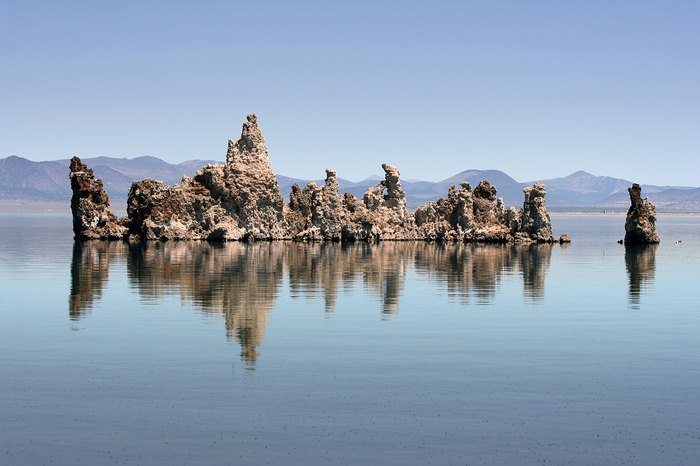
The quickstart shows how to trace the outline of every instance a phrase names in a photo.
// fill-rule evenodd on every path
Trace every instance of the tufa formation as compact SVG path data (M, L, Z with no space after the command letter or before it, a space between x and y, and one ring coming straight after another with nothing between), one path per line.
M661 242L656 230L656 210L654 205L647 199L642 199L641 194L641 186L635 182L628 190L630 197L631 204L626 217L624 244L655 244Z
M276 177L270 163L268 151L255 115L248 115L239 141L229 140L225 165L207 165L191 177L183 177L181 183L169 186L160 181L148 179L133 183L128 194L127 216L119 219L109 211L109 199L100 180L95 179L92 171L75 156L71 161L70 175L73 192L72 208L75 239L183 240L246 241L259 240L348 241L412 240L508 243L556 243L545 203L545 186L539 183L524 189L523 209L507 208L497 196L496 187L483 180L474 189L467 183L450 187L447 196L409 212L398 168L383 163L384 181L369 189L361 200L348 193L340 194L335 170L328 168L323 186L312 182L303 187L293 185L288 204L284 203ZM565 234L559 241L570 241Z
M94 177L93 170L81 162L79 158L73 157L70 163L70 177L72 193L71 206L73 221L73 228L76 238L85 239L121 239L128 234L128 221L124 219L118 219L110 210L109 197L103 187L102 181Z

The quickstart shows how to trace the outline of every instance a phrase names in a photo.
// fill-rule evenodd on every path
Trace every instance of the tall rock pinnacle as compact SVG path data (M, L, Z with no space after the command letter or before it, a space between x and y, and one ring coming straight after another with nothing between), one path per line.
M656 210L654 205L646 199L642 199L641 194L641 186L635 182L628 190L630 197L631 205L628 211L625 224L625 235L624 242L627 244L655 244L661 242L656 230Z
M275 174L269 160L268 150L265 144L264 138L258 126L256 114L247 115L247 120L243 125L241 137L238 141L228 140L228 150L224 169L226 181L234 213L242 220L242 226L254 237L267 237L281 234L280 228L283 221L283 209L284 203Z

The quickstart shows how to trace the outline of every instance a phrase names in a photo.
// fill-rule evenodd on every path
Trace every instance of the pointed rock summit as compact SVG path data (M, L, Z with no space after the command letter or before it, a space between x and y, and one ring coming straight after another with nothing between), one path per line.
M256 114L247 115L247 120L243 125L241 137L238 141L229 140L224 172L232 209L241 221L241 226L247 230L256 238L264 238L273 237L283 233L279 225L283 220L283 209L284 203L275 174L269 160L268 150L261 132L258 126Z
M100 181L95 179L91 170L75 158L71 163L74 229L77 238L89 238L145 240L207 240L228 241L251 240L345 241L412 240L482 242L554 242L550 220L545 207L545 188L541 183L525 189L525 201L522 210L506 209L494 186L483 180L473 191L469 183L462 183L460 189L450 186L447 197L420 207L414 213L408 211L405 192L401 184L399 168L383 163L384 179L366 192L361 200L348 193L340 194L336 171L328 167L323 187L313 182L302 188L294 184L288 202L285 206L256 115L248 115L239 140L229 140L225 164L209 165L199 170L192 178L183 177L182 182L171 186L159 181L149 179L133 183L128 194L127 218L117 219L109 210L109 201Z

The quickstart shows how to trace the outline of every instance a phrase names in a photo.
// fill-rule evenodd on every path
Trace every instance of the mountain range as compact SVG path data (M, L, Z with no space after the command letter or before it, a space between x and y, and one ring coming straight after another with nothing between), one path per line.
M497 170L465 170L441 181L402 180L409 207L414 208L421 204L446 196L449 186L465 181L474 187L482 180L487 180L497 187L499 195L507 206L520 206L523 201L523 188L537 181L547 185L547 207L553 211L626 210L629 205L627 189L632 183L628 180L604 176L596 176L583 171L578 171L565 177L518 182L504 172ZM72 196L68 176L69 159L38 162L15 156L0 159L0 201L19 203L46 202L68 202ZM176 164L172 164L155 157L143 156L131 159L106 157L84 158L84 162L94 169L95 175L102 180L116 210L123 210L130 185L134 181L149 178L159 179L169 184L179 182L183 175L191 176L200 168L210 163L222 163L211 160L194 160ZM658 211L677 212L700 212L700 187L642 185L643 194L656 204ZM361 198L369 187L377 185L381 179L376 175L357 182L339 178L340 190ZM309 181L322 184L324 180L303 180L277 174L282 193L287 198L293 184L303 186Z

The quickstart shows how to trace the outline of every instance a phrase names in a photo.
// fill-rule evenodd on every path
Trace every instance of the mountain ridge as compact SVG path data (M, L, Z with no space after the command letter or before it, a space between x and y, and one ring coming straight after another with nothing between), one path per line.
M586 171L580 170L563 177L540 179L524 182L519 182L501 170L493 169L486 170L468 169L440 181L402 180L409 207L413 208L447 195L449 186L468 181L472 186L485 179L496 186L506 205L520 206L523 200L523 188L537 182L543 182L547 188L547 206L552 210L625 210L629 203L627 188L633 183L626 179L594 175ZM0 201L33 202L65 202L70 200L71 192L68 174L69 159L42 161L33 161L15 155L0 159ZM152 156L141 156L133 158L119 158L100 156L82 159L93 169L96 177L101 179L114 204L124 204L132 182L152 177L170 184L179 182L183 176L191 176L200 168L211 163L223 163L215 160L191 160L174 164ZM642 185L643 193L655 203L660 211L681 212L700 212L700 187ZM376 186L381 180L374 175L356 182L338 177L339 189L361 198L369 187ZM303 186L311 180L322 185L323 179L307 180L276 174L283 197L288 197L293 183Z

